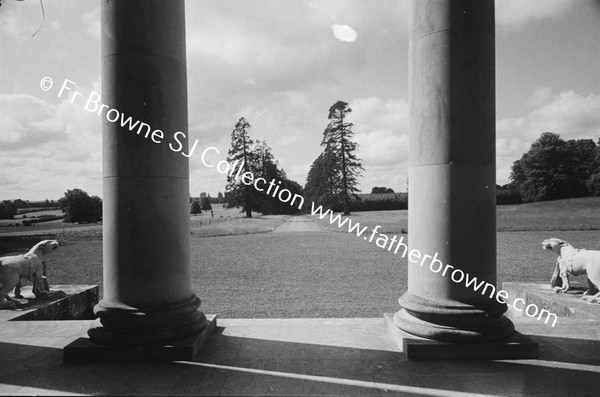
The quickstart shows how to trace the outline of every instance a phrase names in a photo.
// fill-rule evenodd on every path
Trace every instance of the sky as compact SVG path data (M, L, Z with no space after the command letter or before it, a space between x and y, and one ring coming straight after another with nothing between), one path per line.
M266 141L289 178L304 185L311 164L322 150L321 142L329 107L339 100L349 102L359 156L365 169L358 188L368 194L374 186L392 187L395 191L406 191L408 166L408 2L401 0L356 1L344 0L187 0L186 11L189 127L191 142L198 138L198 148L217 147L225 158L234 124L241 116L249 120L251 139ZM58 199L69 189L78 188L102 197L101 119L65 95L58 97L59 87L67 78L85 95L100 91L100 2L88 0L44 0L45 19L40 31L33 36L43 22L39 0L3 0L0 9L0 199ZM600 2L593 0L496 0L496 108L497 184L509 183L510 167L545 130L559 133L563 139L600 138ZM225 192L225 176L204 165L197 153L190 158L190 194ZM55 84L47 91L41 90L40 81L50 76Z

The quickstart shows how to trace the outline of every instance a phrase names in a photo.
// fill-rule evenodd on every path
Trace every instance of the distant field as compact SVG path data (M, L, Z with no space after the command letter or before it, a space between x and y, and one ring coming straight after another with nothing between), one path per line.
M251 219L245 218L236 218L232 219L226 218L218 218L210 219L203 223L196 223L192 220L191 232L194 236L201 237L230 236L246 234L264 233L272 231L283 222L284 217L276 216L259 216Z
M57 238L75 238L79 239L90 238L102 238L102 222L87 224L65 223L61 220L57 220L26 226L21 225L21 215L17 215L14 220L0 220L0 236L5 235L15 236L16 235L22 235L55 234ZM213 204L213 213L206 211L200 214L194 215L190 215L190 224L193 231L200 229L197 234L207 236L241 234L270 231L273 228L266 227L266 222L261 226L254 226L225 225L225 223L240 219L244 216L239 209L226 209L220 204ZM36 212L25 215L35 216L44 214L53 215L61 214L61 210L49 210L41 212ZM253 213L254 215L260 217L260 214ZM14 223L19 223L19 226L15 226ZM13 226L6 226L9 224L13 224Z
M533 203L515 205L497 206L497 231L504 231L583 230L600 230L600 197L587 197L589 198L570 199ZM408 230L408 210L396 210L394 211L375 211L353 212L350 218L355 222L359 222L361 226L367 226L371 229L380 224L382 233L401 233L402 229ZM328 230L343 232L347 232L347 228L338 229L337 222L330 224L328 216L321 221L317 215L311 218L316 220L320 225Z
M23 215L31 216L46 215L61 215L62 211L58 208L54 207L48 207L46 208L21 208L17 210L17 214L15 215L15 219L19 219L23 217Z
M569 199L514 205L497 206L497 227L499 231L505 231L518 230L522 231L537 230L600 230L600 197L586 197L588 198Z

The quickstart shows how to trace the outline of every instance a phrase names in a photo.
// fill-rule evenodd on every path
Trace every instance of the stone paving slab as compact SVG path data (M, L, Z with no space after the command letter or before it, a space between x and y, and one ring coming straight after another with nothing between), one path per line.
M517 320L517 329L540 344L540 357L534 360L479 361L475 362L451 361L420 362L407 360L388 337L383 318L351 319L328 319L220 319L217 331L197 358L193 361L134 364L66 364L62 362L63 347L86 333L92 321L62 321L6 322L0 324L0 388L1 395L92 395L344 395L471 396L476 395L597 396L600 385L600 343L596 328L589 330L593 323L577 318L573 323L561 322L553 328L530 319Z

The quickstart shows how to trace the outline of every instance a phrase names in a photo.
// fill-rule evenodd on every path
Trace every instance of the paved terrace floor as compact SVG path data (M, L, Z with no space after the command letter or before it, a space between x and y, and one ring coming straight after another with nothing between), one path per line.
M16 321L0 323L0 395L94 395L349 395L470 396L475 395L598 396L600 388L600 328L597 321L577 318L563 319L553 328L530 319L516 319L518 329L540 344L540 358L535 360L415 362L406 360L386 334L383 318L368 319L219 319L217 332L195 362L148 363L140 364L63 364L62 347L85 334L91 321Z

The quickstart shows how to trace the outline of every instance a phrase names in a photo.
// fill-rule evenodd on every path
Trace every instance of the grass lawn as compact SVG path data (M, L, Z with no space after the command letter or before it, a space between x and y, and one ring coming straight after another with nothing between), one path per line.
M576 199L568 199L516 205L497 206L497 231L531 231L544 230L548 231L587 230L600 230L600 197L588 197ZM353 212L350 217L354 223L358 222L361 226L368 226L371 230L377 225L381 226L380 233L400 234L402 230L408 230L408 210L396 210L394 211L375 211ZM342 232L347 232L347 225L340 229L335 222L331 225L329 215L322 220L316 215L310 217L327 230Z
M264 233L272 231L284 221L284 217L280 216L258 216L254 218L210 218L197 224L192 218L191 227L191 233L196 236L203 237L228 236L246 234Z
M368 226L371 231L377 225L381 226L379 232L387 234L400 234L403 228L406 232L408 228L408 210L388 210L384 211L375 211L353 212L350 217L353 223L359 222L361 227ZM342 228L337 227L338 222L331 223L329 214L322 219L317 215L309 217L314 220L323 228L330 231L342 232L347 233L348 227L346 223Z
M600 230L600 197L585 197L587 198L569 199L514 205L497 206L497 227L499 231L519 230L524 231L547 230L565 231L570 230Z
M201 310L228 318L295 317L380 317L382 313L398 310L397 298L407 289L407 261L352 235L346 233L316 232L264 234L282 222L282 217L262 217L250 219L238 219L192 227L191 244L192 288L203 301ZM498 226L506 230L507 226L538 229L522 231L499 231L497 235L497 254L498 283L506 281L549 281L554 268L556 256L541 249L541 241L546 238L557 237L567 240L577 248L600 249L600 231L588 230L577 230L584 218L590 228L595 224L600 229L600 199L580 199L514 206L498 207ZM50 284L102 284L102 242L100 236L67 236L62 247L48 259ZM386 231L394 233L395 219L406 219L405 211L384 211L373 213L357 213L353 215L357 221L382 225ZM221 234L254 232L232 236L216 236ZM556 214L559 208L569 215ZM203 232L214 237L203 238ZM551 232L545 227L555 227ZM585 282L584 277L575 281Z
M202 300L202 310L228 318L301 317L377 317L383 313L397 310L397 299L407 289L407 260L347 234L322 232L308 233L259 234L205 238L192 235L192 288ZM585 231L572 231L560 233L534 232L498 232L498 282L511 281L549 281L554 268L555 254L541 250L541 240L551 236L558 236L580 247L599 248L598 235ZM102 244L100 240L68 241L55 253L49 262L50 280L52 284L102 284Z

